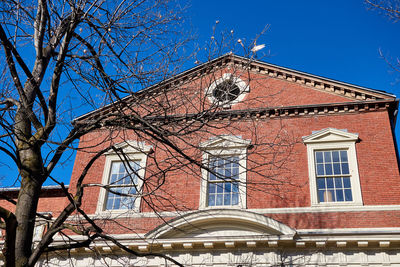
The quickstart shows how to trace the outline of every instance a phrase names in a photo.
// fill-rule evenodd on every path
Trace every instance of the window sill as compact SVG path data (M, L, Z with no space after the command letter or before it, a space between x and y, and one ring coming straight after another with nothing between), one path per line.
M222 206L209 206L199 207L199 210L204 210L211 209L209 210L216 209L245 209L247 208L242 205L229 205L225 206L221 205Z
M140 213L138 209L127 209L125 210L107 210L97 211L95 215L97 216L106 217L113 217L113 218L121 216L122 217L129 217L135 214L136 214Z
M323 203L317 203L311 204L311 207L330 207L347 206L355 206L362 207L363 205L363 203L361 202L325 202Z

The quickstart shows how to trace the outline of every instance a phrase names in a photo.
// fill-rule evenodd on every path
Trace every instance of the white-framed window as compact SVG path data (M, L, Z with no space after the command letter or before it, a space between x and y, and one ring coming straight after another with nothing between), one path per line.
M246 95L249 91L249 86L244 81L230 73L224 73L222 77L214 81L206 90L206 94L212 103L218 105L226 106L230 106L239 102L243 100Z
M309 176L310 180L310 189L311 205L315 206L348 205L362 205L362 198L359 177L355 144L358 139L358 134L349 133L345 130L340 130L332 128L327 128L313 133L309 136L303 137L303 141L307 147Z
M203 164L207 167L202 169L202 176L200 196L200 208L222 208L220 207L246 208L246 178L247 148L250 144L250 140L244 140L240 137L228 135L223 135L212 138L208 141L201 144L200 146L203 152Z
M102 183L106 188L101 188L97 212L109 211L114 212L139 211L142 190L143 180L145 176L145 170L148 152L151 150L151 146L146 146L143 142L127 141L116 145L118 153L113 150L106 153L106 159L103 174Z
M134 209L139 187L139 180L138 173L140 169L140 160L130 160L128 161L112 161L110 169L108 187L109 185L109 191L107 191L105 199L105 210L113 210L130 209Z

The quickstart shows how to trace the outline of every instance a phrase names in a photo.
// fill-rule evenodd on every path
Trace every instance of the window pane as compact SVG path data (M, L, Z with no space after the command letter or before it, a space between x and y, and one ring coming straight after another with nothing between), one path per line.
M329 151L325 152L324 153L324 159L325 163L332 162L331 156L331 152Z
M113 205L113 199L109 197L108 196L106 208L108 210L112 209Z
M337 190L336 193L336 199L338 202L343 201L344 201L343 191L341 190Z
M238 166L237 166L233 168L232 171L232 179L238 180L239 178L239 170Z
M343 177L343 182L344 188L351 188L350 179L349 177Z
M217 193L222 193L223 191L223 183L216 183L217 191Z
M319 202L325 202L324 196L325 190L318 190L318 198Z
M334 151L333 150L332 155L333 162L340 162L339 157L339 151Z
M235 192L233 193L239 192L238 185L238 184L239 183L235 182L233 183L232 184L232 192Z
M342 165L342 174L349 174L349 168L348 163L342 163L341 167Z
M117 180L117 176L118 178L117 174L111 174L110 180L110 184L112 184L116 182Z
M226 178L225 176L224 169L220 167L219 167L215 169L215 171L217 175L217 179L222 179L222 180Z
M127 187L126 190L127 194L132 194L130 195L135 194L137 193L137 191L136 186L135 185L131 187Z
M339 163L335 163L334 162L333 167L334 172L332 173L336 174L334 175L341 174L340 165Z
M214 181L212 180L216 180L216 176L212 173L209 173L209 180Z
M347 153L347 151L340 151L341 161L342 162L348 162Z
M324 164L317 164L317 175L325 175L324 168Z
M323 163L323 153L321 152L315 152L316 162L319 163Z
M215 206L216 202L215 204L215 196L214 194L210 194L208 198L208 205L211 206Z
M230 193L231 191L231 183L227 183L229 182L225 183L225 193Z
M122 162L120 162L116 164L119 164L119 168L118 172L121 174L125 173L125 167L123 163Z
M238 205L239 202L238 199L239 194L237 193L233 193L232 196L232 205Z
M211 193L215 193L216 187L216 185L212 183L209 183L209 187L208 192Z
M229 194L225 194L224 197L224 205L231 205L231 195Z
M351 189L345 189L345 200L348 201L352 201L352 196Z
M335 195L335 191L334 190L331 190L327 191L328 195L327 193L327 198L325 199L329 202L333 202L336 201Z
M120 209L121 207L120 203L120 199L119 196L116 196L114 204L113 209Z
M216 201L216 205L219 206L223 204L223 195L221 194L217 194L216 197L217 198Z
M325 164L325 174L328 175L332 175L333 173L332 169L332 165L329 163L330 164Z
M327 188L334 188L333 179L334 178L327 178L326 180Z
M335 187L338 188L343 188L342 182L342 178L341 177L339 178L335 178Z
M317 189L325 189L325 178L320 178L318 179L317 180Z

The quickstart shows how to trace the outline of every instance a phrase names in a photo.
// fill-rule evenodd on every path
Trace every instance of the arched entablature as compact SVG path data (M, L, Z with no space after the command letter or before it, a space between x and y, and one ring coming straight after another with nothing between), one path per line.
M146 238L151 239L193 238L220 237L262 236L267 236L271 235L278 236L295 236L296 231L288 226L264 215L242 210L230 209L212 209L198 211L186 214L173 219L157 227L146 234Z

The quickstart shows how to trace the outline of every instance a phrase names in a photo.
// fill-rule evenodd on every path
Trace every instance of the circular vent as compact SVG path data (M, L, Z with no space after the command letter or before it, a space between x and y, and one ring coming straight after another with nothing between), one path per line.
M238 98L241 92L239 88L235 83L235 82L230 79L222 82L218 84L215 88L212 93L213 97L220 102L229 102L234 100Z

